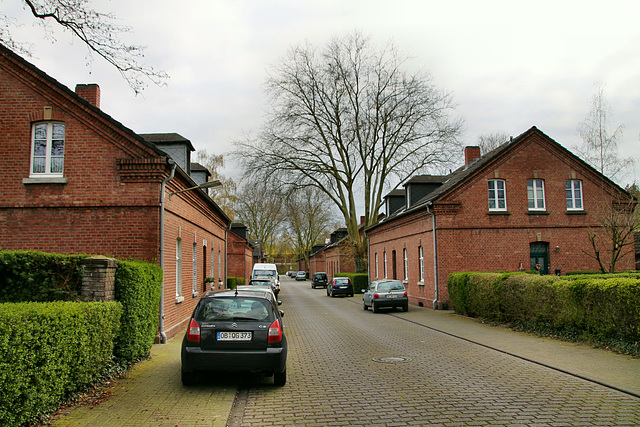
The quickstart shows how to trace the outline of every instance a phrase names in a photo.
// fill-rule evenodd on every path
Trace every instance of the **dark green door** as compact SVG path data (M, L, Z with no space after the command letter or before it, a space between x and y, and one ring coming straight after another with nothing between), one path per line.
M531 271L539 270L541 275L545 275L549 273L549 256L548 252L549 244L546 242L535 242L530 244L530 255Z

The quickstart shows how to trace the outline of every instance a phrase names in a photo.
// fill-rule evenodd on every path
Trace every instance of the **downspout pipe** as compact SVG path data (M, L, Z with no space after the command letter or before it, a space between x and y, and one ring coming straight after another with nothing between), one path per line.
M436 223L436 219L435 215L431 209L433 203L428 202L426 206L427 209L427 213L431 215L432 219L433 241L434 272L435 292L435 297L433 301L433 309L438 310L439 293L439 289L438 280L439 276L438 273L437 250L437 235L436 237L437 230Z
M165 235L164 231L165 227L165 192L167 183L174 178L177 164L173 159L169 158L166 163L171 166L171 171L169 177L162 181L161 186L161 195L160 224L159 236L160 244L159 252L160 266L163 272L163 276L159 306L159 322L158 326L160 337L160 344L167 344L167 337L164 328L164 323L165 315L164 310L165 280L164 267L165 263L164 254L164 245Z

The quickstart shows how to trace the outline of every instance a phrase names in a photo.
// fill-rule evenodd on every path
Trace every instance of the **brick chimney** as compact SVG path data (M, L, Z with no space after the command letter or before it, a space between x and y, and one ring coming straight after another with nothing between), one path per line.
M479 146L467 146L464 151L465 157L465 166L469 165L471 163L478 158L481 157L481 150Z
M96 107L100 109L100 87L96 84L77 84L75 88L75 93Z

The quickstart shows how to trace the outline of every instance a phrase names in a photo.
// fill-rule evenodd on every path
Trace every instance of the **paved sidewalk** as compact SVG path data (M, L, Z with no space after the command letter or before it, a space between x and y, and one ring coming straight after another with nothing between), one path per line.
M111 391L111 396L97 406L84 406L71 408L68 413L54 422L53 426L99 426L103 427L132 426L225 426L235 398L237 386L228 380L209 382L202 385L188 388L182 386L180 378L180 350L183 334L178 334L163 345L154 345L151 350L151 358L136 365L129 371L125 378L119 379Z

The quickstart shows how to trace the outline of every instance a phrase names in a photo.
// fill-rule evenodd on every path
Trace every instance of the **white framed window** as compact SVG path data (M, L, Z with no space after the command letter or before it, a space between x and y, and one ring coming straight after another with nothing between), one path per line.
M193 245L192 266L192 274L193 278L192 285L192 290L193 294L197 294L198 292L197 279L197 269L198 271L197 264L197 259L198 247L196 242L194 242Z
M41 122L33 125L32 130L31 166L30 173L30 177L62 177L64 168L65 123L55 122Z
M221 269L221 264L222 266L221 259L221 251L219 248L218 253L218 276L217 278L219 282L227 282L223 281ZM226 281L226 278L225 279Z
M214 277L215 273L214 260L214 256L215 252L213 247L211 250L210 260L211 258L211 265L210 276L213 277Z
M424 282L424 263L423 248L421 245L419 248L419 280L420 282Z
M544 180L534 179L527 181L528 210L540 210L542 211L546 209L545 205Z
M182 295L182 285L181 287L182 281L182 245L181 238L177 238L176 243L176 296L178 297Z
M504 180L496 179L489 179L488 182L488 195L489 211L507 211L506 198L506 183Z
M385 250L383 253L383 270L385 280L387 277L388 279L387 261L387 254Z
M582 181L578 180L567 180L565 185L566 191L567 210L576 211L580 211L584 209L583 204L582 185Z
M405 247L403 250L403 257L404 275L404 280L408 280L408 263L407 250Z
M376 279L379 278L378 269L378 253L376 252L374 257L375 267L375 277Z

